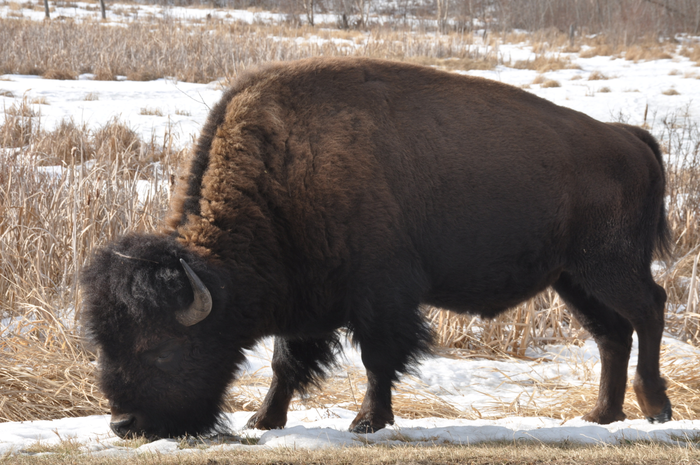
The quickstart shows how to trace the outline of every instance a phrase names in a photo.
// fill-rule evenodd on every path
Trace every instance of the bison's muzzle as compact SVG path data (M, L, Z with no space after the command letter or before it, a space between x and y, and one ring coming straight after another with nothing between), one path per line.
M134 427L137 425L136 416L128 413L116 413L114 409L112 409L112 414L110 423L110 427L116 435L123 439L135 435Z

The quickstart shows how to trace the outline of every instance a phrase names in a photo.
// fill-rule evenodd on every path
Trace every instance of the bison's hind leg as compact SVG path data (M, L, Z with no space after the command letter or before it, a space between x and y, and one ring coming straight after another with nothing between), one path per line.
M632 330L637 332L639 347L638 365L633 385L641 409L650 421L664 422L671 419L671 405L666 393L666 384L661 376L659 367L660 345L664 327L664 309L666 298L666 292L653 281L649 267L642 267L636 272L626 270L613 273L605 273L605 267L599 267L600 273L592 279L578 281L567 273L563 273L554 286L565 301L570 304L575 314L594 337L599 347L601 355L601 380L600 391L597 406L584 418L599 423L608 423L624 417L622 410ZM613 261L615 263L625 263L625 260Z
M559 279L553 286L577 319L592 335L598 346L601 359L601 373L599 393L597 402L592 411L583 416L584 420L604 424L624 420L627 416L622 412L627 380L627 371L632 342L632 336L633 328L629 321L588 293L582 288L573 282L569 274L563 273Z
M325 376L327 369L335 363L335 355L341 349L337 333L332 333L327 338L313 339L288 339L280 337L275 338L274 349L272 363L273 376L269 390L260 408L250 419L247 424L247 428L268 429L275 429L282 428L286 425L288 408L295 392L304 392L310 385L319 383Z

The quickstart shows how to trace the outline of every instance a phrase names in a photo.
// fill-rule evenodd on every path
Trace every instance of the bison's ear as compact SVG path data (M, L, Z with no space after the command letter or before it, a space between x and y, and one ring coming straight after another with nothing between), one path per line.
M180 259L182 265L193 289L194 297L194 301L187 309L176 312L176 318L178 322L185 326L192 326L204 320L209 314L212 308L212 299L209 291L201 280L184 260Z

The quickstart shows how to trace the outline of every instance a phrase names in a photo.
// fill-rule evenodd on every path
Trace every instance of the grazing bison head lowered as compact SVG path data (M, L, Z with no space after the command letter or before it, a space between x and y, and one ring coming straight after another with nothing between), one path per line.
M231 323L232 315L220 310L228 304L225 289L225 274L185 248L169 236L128 236L97 253L92 262L83 272L82 279L86 295L88 329L100 348L100 387L111 402L112 428L119 436L144 435L151 437L164 437L181 435L191 431L204 432L216 427L223 394L243 356L241 350L250 339L244 318Z
M406 64L364 59L312 59L266 67L239 78L213 109L174 196L166 226L156 235L130 235L98 251L83 273L86 325L101 351L100 384L112 406L112 429L119 435L172 436L205 433L218 427L223 396L243 358L242 351L263 336L275 336L270 391L247 426L266 429L284 427L292 396L321 381L335 360L340 328L348 329L361 351L368 378L367 393L350 430L372 432L392 423L391 388L398 378L429 350L431 333L419 309L422 303L490 318L552 286L595 339L601 352L601 381L598 401L584 419L604 424L626 418L622 410L633 331L639 336L639 362L633 386L641 409L651 421L669 421L672 410L659 369L659 350L664 324L665 291L654 282L650 269L653 254L666 248L669 236L664 207L665 176L658 144L648 132L632 126L602 123L508 85Z

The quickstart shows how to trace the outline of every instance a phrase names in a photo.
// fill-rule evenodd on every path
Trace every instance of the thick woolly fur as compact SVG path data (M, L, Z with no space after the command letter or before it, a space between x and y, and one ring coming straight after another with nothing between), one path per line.
M126 238L98 253L83 275L89 328L103 351L102 387L119 411L137 414L138 431L158 436L203 432L215 424L223 391L241 361L240 351L264 335L276 335L273 388L250 426L283 427L290 395L321 379L334 359L339 328L346 327L361 350L371 386L353 429L374 430L392 422L390 385L429 349L430 333L418 309L421 302L491 317L554 284L606 351L603 356L625 359L632 327L649 339L642 391L649 417L659 416L666 400L658 370L657 331L663 328L663 293L654 285L649 269L653 252L668 242L663 199L664 175L656 141L642 129L602 123L507 85L411 65L365 59L313 59L264 67L239 79L214 108L179 184L165 228L159 235ZM177 259L184 257L212 292L215 307L207 319L191 327L180 326L172 315L190 303L193 295ZM627 378L610 374L591 420L605 422L622 415L619 392ZM157 369L144 355L175 338L187 347L174 372Z

